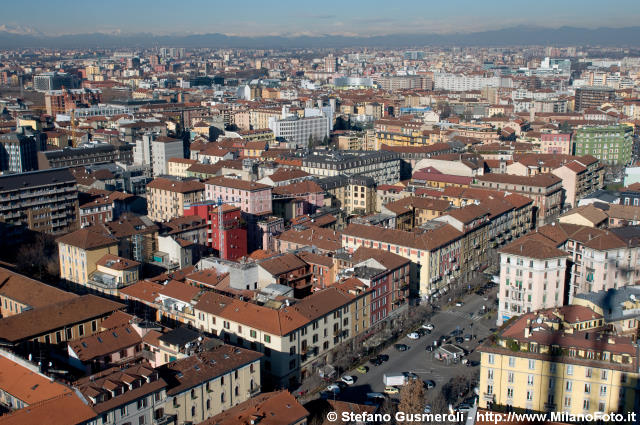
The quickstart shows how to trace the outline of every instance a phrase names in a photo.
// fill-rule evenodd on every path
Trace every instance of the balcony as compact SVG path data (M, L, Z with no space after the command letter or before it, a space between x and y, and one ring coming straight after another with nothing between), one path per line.
M487 402L494 402L495 396L493 393L483 393L482 396L483 400Z

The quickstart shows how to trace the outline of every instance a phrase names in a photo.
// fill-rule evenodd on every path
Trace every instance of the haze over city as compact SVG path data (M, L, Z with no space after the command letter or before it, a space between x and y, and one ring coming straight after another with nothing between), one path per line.
M636 1L418 1L233 2L187 1L4 2L0 18L0 425L277 425L542 424L637 424L640 400L640 4Z

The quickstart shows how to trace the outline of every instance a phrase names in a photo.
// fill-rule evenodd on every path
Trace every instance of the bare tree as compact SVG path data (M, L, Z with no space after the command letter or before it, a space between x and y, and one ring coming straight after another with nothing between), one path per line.
M418 379L410 380L400 389L400 402L398 406L398 410L406 414L419 414L423 412L424 406L424 393L423 382ZM408 421L398 422L398 425L402 425L415 424L415 422Z

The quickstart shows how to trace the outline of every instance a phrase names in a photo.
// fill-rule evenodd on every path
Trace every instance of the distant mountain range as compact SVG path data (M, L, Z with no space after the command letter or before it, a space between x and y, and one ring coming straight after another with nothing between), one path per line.
M255 37L241 36L230 36L218 33L175 36L158 36L148 33L128 34L105 34L99 33L55 36L48 36L35 32L7 31L0 25L0 49L11 48L103 48L148 47L160 46L194 48L320 48L375 47L390 48L434 45L441 46L502 46L551 45L555 46L584 45L610 47L640 47L640 26L617 28L596 28L592 29L573 27L548 28L534 27L516 27L469 33L441 34L394 34L368 37L332 35L316 36L259 36Z

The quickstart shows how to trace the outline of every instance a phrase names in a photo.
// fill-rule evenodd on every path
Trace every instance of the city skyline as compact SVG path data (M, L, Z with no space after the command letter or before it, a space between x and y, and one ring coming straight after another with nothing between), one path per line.
M464 0L446 3L422 2L406 0L389 5L372 7L363 1L341 2L331 0L324 3L322 9L309 11L306 6L287 0L275 6L251 0L247 2L239 13L235 4L224 4L185 0L178 11L171 8L175 5L165 0L151 3L146 1L133 3L116 0L108 7L73 7L76 2L69 0L60 1L57 8L49 8L42 0L35 0L30 14L23 14L16 2L4 6L4 17L0 21L0 32L24 35L54 36L85 33L126 34L151 33L157 35L179 35L219 33L232 36L317 36L321 35L368 36L395 34L451 34L500 29L519 26L549 28L570 27L617 28L634 25L640 16L640 8L637 3L629 0L617 1L615 8L608 4L592 1L538 2L535 9L501 0L479 3Z

